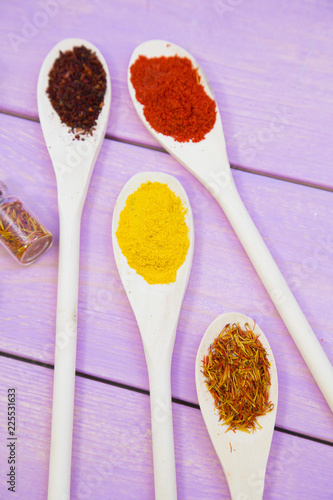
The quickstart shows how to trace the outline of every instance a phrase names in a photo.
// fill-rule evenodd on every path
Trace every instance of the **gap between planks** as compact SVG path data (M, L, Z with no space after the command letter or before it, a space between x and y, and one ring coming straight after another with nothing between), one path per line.
M237 165L230 165L232 169L241 171L249 173L255 175L257 175L295 184L330 192L333 192L333 188L320 185L319 184L303 182L302 181L290 178L267 173L260 172L255 169L251 169L250 167L244 167ZM119 138L106 134L105 137L106 139L125 144L152 150L161 152L166 154L170 154L167 151L160 147L156 146L156 147ZM0 113L4 115L11 116L34 122L39 124L39 119L37 118L17 113L12 113L0 109Z
M139 393L144 395L149 396L149 391L147 390L113 381L78 371L76 371L76 376L81 378L108 385L133 392ZM54 369L54 365L42 362L26 357L0 351L0 356L18 361L52 370ZM300 433L277 426L273 429L278 432L279 432L325 445L333 447L333 442ZM193 403L177 398L172 397L172 401L173 403L199 410L201 409L198 404Z

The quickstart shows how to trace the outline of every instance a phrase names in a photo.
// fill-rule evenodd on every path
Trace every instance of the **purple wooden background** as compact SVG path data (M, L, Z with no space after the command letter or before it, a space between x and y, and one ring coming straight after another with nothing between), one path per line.
M73 447L72 498L83 500L110 499L153 499L151 436L148 396L78 377L76 391ZM14 386L17 390L19 418L17 435L19 440L18 456L19 470L19 494L8 496L2 479L0 486L0 498L45 499L47 490L48 448L49 444L52 374L51 370L11 360L5 358L0 365L1 401L6 400L7 386ZM270 499L331 499L332 447L275 431L267 471L265 498ZM229 498L228 490L225 478L208 436L199 410L174 403L173 408L177 477L179 498L195 500ZM3 444L6 438L6 430L0 425L0 439ZM2 459L0 467L0 474L3 479L7 470Z
M129 57L136 44L151 38L166 38L189 49L202 65L215 91L222 115L230 160L235 166L233 174L243 200L333 363L333 333L331 307L333 287L332 187L333 58L332 5L329 1L294 2L225 0L186 2L129 1L119 2L57 0L24 2L16 0L0 6L0 178L8 184L10 191L20 196L54 234L54 247L33 266L22 268L0 247L1 288L0 365L0 498L10 498L5 486L6 464L6 390L13 385L18 389L19 449L19 479L16 498L46 499L52 388L56 298L58 231L55 178L37 118L36 85L40 65L48 50L62 38L76 36L88 39L99 47L109 64L113 94L108 133L94 171L83 215L82 227L77 368L78 372L74 434L72 499L92 498L153 499L153 486L149 402L147 395L132 390L148 390L148 380L140 335L116 270L111 243L111 223L114 201L125 182L137 171L159 170L176 176L186 188L194 214L196 241L192 271L180 318L172 364L172 393L175 398L174 415L178 489L179 499L229 497L228 489L198 409L194 380L194 361L201 338L208 325L219 313L237 309L255 318L268 337L275 354L279 376L279 406L264 498L332 499L333 417L222 211L205 189L167 154L144 146L158 147L136 117L127 91L126 74Z
M211 82L221 109L230 161L244 168L326 187L333 188L333 172L330 167L333 150L331 131L333 124L333 45L332 16L333 6L330 0L291 1L239 0L219 0L187 2L151 0L126 0L122 2L97 0L55 0L51 15L43 15L39 0L28 1L13 0L8 4L2 3L1 29L2 41L0 95L0 109L37 119L36 84L41 61L54 44L62 38L76 36L90 40L102 50L111 70L113 88L112 119L107 132L115 137L132 142L156 145L137 118L128 98L126 80L127 64L134 47L142 41L155 38L168 39L185 47L198 59Z

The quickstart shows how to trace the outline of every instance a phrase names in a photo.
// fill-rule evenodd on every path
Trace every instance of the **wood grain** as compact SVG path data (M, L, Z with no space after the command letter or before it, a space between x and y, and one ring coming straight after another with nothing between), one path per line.
M0 5L0 179L32 209L44 225L54 233L54 244L50 251L31 267L21 267L0 247L0 351L53 364L57 276L58 234L57 198L53 171L37 118L36 86L39 70L46 53L61 39L74 36L88 39L101 50L109 65L113 93L108 135L116 140L105 140L90 185L82 225L77 370L101 379L90 380L77 376L75 411L72 482L72 500L154 498L149 398L144 394L102 383L103 379L147 390L148 378L139 331L116 270L111 243L111 224L114 202L125 182L135 173L155 169L178 177L186 190L193 209L196 237L192 272L180 317L172 365L172 396L196 404L194 369L197 348L208 325L219 313L236 310L255 318L267 336L275 355L279 379L278 427L333 442L332 415L222 211L205 189L167 154L134 145L157 146L136 115L129 98L126 81L128 60L136 45L151 38L169 39L190 51L203 68L213 88L221 111L230 162L246 171L233 171L237 186L248 209L332 362L333 358L332 298L333 286L332 192L289 183L285 179L333 190L331 129L333 124L333 57L332 6L329 0L250 2L223 0L186 2L75 0L14 0ZM0 499L7 500L7 389L14 386L17 390L18 456L18 478L15 499L45 500L47 490L53 370L0 356ZM264 499L332 499L333 446L275 431L269 460ZM173 403L178 493L179 500L230 498L226 482L198 409ZM29 117L34 121L7 116L1 112ZM254 172L283 179L265 178Z
M143 389L148 389L148 379L140 335L131 309L117 273L111 245L111 222L114 203L125 182L135 173L148 170L157 170L174 175L180 180L188 194L194 215L196 239L192 271L180 318L174 351L172 370L172 396L197 403L194 376L194 368L196 353L203 334L210 323L220 313L236 310L255 318L270 342L276 359L280 385L277 425L288 429L333 441L332 415L248 259L219 206L197 181L167 154L105 139L92 179L83 215L81 249L77 370ZM53 232L55 239L52 249L31 267L22 268L0 247L1 286L0 297L3 313L0 331L0 350L52 364L54 355L58 232L56 194L54 174L43 140L39 124L0 114L0 178L34 210L42 222ZM330 192L236 171L235 181L247 207L278 264L290 283L299 302L329 357L333 361L331 302L333 283L332 252L333 248L331 224L333 213Z
M131 104L126 84L127 64L136 45L148 39L168 39L190 51L202 66L214 90L222 116L230 161L243 168L333 189L333 183L331 130L333 125L333 71L331 62L333 54L332 7L329 0L301 1L276 0L271 2L260 0L250 2L225 0L182 2L171 0L167 2L133 0L121 3L113 1L48 0L43 3L52 5L42 8L39 1L12 0L9 6L1 6L0 41L1 51L0 110L37 118L36 87L40 66L47 52L61 39L74 36L88 39L100 49L106 58L111 74L113 98L108 134L124 140L157 146L139 121Z
M73 448L71 500L129 499L149 500L154 498L150 424L150 412L148 396L85 379L76 378L76 391ZM0 499L27 498L27 491L30 500L45 500L47 492L48 463L53 370L8 359L1 358L0 369L0 438L2 459L0 463ZM333 455L332 447L275 431L268 465L264 498L271 499L330 499ZM227 484L211 443L199 410L174 404L173 409L178 495L179 500L192 500L229 498ZM7 437L7 392L9 387L15 387L17 398L17 456L17 490L15 496L7 491L5 480L8 469L6 449Z

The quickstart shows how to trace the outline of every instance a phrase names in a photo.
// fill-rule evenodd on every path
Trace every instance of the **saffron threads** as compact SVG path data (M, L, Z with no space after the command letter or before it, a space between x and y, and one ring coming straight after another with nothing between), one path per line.
M261 427L257 420L258 417L271 411L274 407L273 403L269 401L269 389L271 382L269 370L270 365L266 352L258 337L246 322L244 331L238 324L227 324L212 344L202 362L202 372L206 378L205 382L208 389L212 395L219 414L219 419L223 424L228 426L227 430L252 432Z
M213 127L216 120L216 105L214 100L208 96L203 86L200 82L200 77L189 59L176 56L148 58L141 55L130 68L131 76L131 81L136 93L136 98L143 106L144 115L152 128L165 135L173 137L177 142L200 142Z
M16 259L20 264L29 264L33 262L52 245L52 236L37 220L27 209L18 198L5 194L4 185L0 183L0 241L4 246Z
M53 66L49 74L49 80L48 87L46 91L53 107L58 114L61 121L67 125L75 135L76 139L82 138L81 135L91 134L104 103L104 97L107 85L106 78L106 73L96 54L84 46L81 46L65 52L60 51L60 55L55 61Z

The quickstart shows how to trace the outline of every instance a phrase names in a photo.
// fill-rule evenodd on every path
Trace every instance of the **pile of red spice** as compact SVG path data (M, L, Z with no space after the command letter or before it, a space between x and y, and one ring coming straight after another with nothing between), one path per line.
M47 92L52 105L63 123L70 127L72 132L76 134L75 138L80 138L80 134L84 135L88 133L91 134L104 103L104 97L107 85L106 78L106 74L103 66L94 52L84 46L81 46L65 52L60 51L60 55L55 61L53 66L49 74L49 80Z
M144 106L143 110L145 118L156 131L173 138L179 142L200 142L213 127L216 120L216 108L215 101L207 95L200 81L200 77L189 59L176 56L168 57L149 58L141 55L130 68L131 74L131 81L136 93L136 99Z

